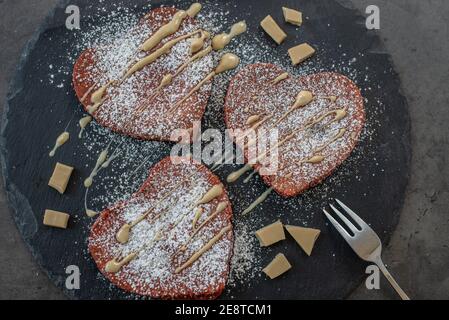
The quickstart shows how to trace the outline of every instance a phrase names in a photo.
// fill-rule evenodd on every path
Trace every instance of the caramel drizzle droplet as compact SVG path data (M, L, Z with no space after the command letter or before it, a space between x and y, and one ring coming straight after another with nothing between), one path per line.
M274 128L275 127L287 118L290 114L299 109L306 106L307 105L311 102L313 101L313 96L312 92L308 91L300 91L297 96L295 102L284 115L271 126L269 130Z
M217 198L221 196L224 192L224 186L221 184L220 184L213 186L203 197L203 198L196 203L196 205L200 205L208 203Z
M117 273L126 265L136 258L138 254L136 253L132 253L127 256L121 260L119 260L116 258L108 262L105 267L105 272L110 273Z
M272 79L271 84L275 85L279 83L284 80L286 80L290 76L288 72L284 72L286 73L283 73L273 80Z
M232 26L230 33L223 33L218 35L213 38L212 42L212 46L214 50L218 51L223 49L230 43L232 39L243 33L247 31L247 26L245 21L240 21Z
M316 149L315 152L316 153L322 152L323 150L338 140L342 138L346 134L347 130L346 128L341 128L337 134L336 134L334 138L329 141L322 146Z
M197 16L200 11L201 11L202 7L203 6L199 3L193 3L187 11L187 15L193 18L193 17Z
M263 193L262 193L260 197L255 200L249 207L242 212L242 215L245 215L251 212L258 206L265 201L268 197L274 190L274 188L272 187L268 189Z
M84 181L84 185L86 188L90 188L93 184L93 180L94 178L98 173L100 169L104 162L106 162L108 156L109 148L107 148L101 152L97 160L96 164L89 177Z
M79 122L80 127L80 131L78 137L81 139L84 132L86 128L92 120L92 116L88 115L90 116L83 117Z
M241 176L252 169L252 166L248 164L245 165L245 166L238 170L228 175L227 180L228 183L233 183L237 181Z
M106 266L106 272L115 273L119 271L125 265L137 257L139 253L143 251L147 248L151 246L156 242L163 240L163 234L161 229L156 234L154 238L148 243L144 244L140 249L133 253L132 253L119 262L117 258L108 262ZM209 192L200 200L198 202L208 203L218 197L224 192L223 185L216 185L211 188ZM129 234L131 229L134 225L125 224L119 231L116 235L116 238L119 243L126 243L129 239ZM170 230L173 230L187 215L193 208L190 208L186 214L181 214L177 222L175 222ZM217 191L221 189L221 194ZM219 208L223 208L220 205ZM220 186L221 188L217 187ZM221 209L224 210L225 208ZM154 218L157 219L158 217Z
M54 157L56 153L57 150L67 142L70 138L70 133L68 132L63 132L57 139L54 148L50 151L49 155L50 157Z
M202 31L199 37L192 39L191 44L191 54L195 54L196 53L202 49L205 43L206 39L207 39L210 37L210 33L206 32L207 31Z
M250 116L247 121L246 124L251 126L252 125L257 122L260 121L260 120L262 116L260 115L252 115L254 116Z
M192 222L192 228L195 229L196 227L196 225L203 214L204 212L204 208L199 208L197 209L196 209L194 218Z
M325 158L324 156L320 155L316 155L302 162L304 163L317 164L322 162Z

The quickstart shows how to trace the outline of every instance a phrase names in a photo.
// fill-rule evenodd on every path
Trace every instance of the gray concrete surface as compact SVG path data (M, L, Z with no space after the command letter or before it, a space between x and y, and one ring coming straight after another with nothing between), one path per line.
M412 174L399 226L390 244L385 250L384 259L406 291L415 299L449 299L449 167L446 160L449 155L449 19L449 2L445 0L350 0L363 12L368 4L377 4L381 10L381 35L401 77L404 94L409 100L412 123L413 154L412 165ZM0 271L0 299L64 299L62 293L52 285L43 272L37 267L17 231L10 214L2 189L0 195ZM0 0L0 89L1 109L7 90L7 84L13 72L22 48L41 22L49 9L58 0ZM391 299L396 297L386 282L382 282L381 290L369 291L362 286L352 295L350 299Z

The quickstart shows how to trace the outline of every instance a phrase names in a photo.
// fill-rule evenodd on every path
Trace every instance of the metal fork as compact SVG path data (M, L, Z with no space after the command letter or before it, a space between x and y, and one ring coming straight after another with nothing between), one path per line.
M376 264L399 295L404 300L411 300L394 279L385 266L381 258L382 244L378 236L369 225L365 223L362 219L343 203L337 199L335 199L341 208L358 224L359 228L357 227L348 219L334 206L330 203L330 207L346 226L354 235L352 235L336 220L324 209L323 210L325 215L347 242L350 246L360 258L368 262L371 262Z

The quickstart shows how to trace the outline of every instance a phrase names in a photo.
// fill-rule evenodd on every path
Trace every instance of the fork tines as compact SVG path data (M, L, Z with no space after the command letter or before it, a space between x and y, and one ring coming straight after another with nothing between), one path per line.
M337 207L332 204L329 204L330 207L335 214L341 221L342 223L339 222L325 209L322 210L328 219L345 239L348 237L352 237L364 229L371 229L357 214L342 202L336 198L335 200L339 206L354 222L350 221ZM347 232L348 229L351 233Z

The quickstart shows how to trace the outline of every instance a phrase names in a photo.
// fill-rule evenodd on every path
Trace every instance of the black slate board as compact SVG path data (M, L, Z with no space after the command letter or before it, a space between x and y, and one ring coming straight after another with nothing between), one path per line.
M364 18L357 12L334 1L284 1L283 5L300 8L310 17L297 32L293 26L281 24L290 36L284 45L277 49L258 27L258 23L266 14L272 14L277 21L283 21L280 6L276 1L247 0L225 5L234 21L246 19L250 27L246 40L257 39L255 47L263 43L275 53L285 65L289 64L286 52L291 45L306 41L318 48L318 56L305 65L310 67L319 61L321 69L348 74L361 88L366 101L368 124L367 133L352 157L341 166L334 175L319 186L294 199L284 200L274 194L246 220L237 214L266 188L257 177L249 186L240 184L228 186L236 216L236 223L246 223L254 230L279 218L285 223L296 224L304 223L323 230L313 257L307 258L291 239L262 252L260 265L268 263L278 251L284 252L295 268L286 275L275 281L268 281L261 275L227 291L222 298L316 299L344 298L359 284L364 276L365 264L358 259L334 230L327 224L320 211L332 197L338 197L352 206L378 233L383 242L387 243L396 226L409 174L410 149L409 120L406 101L400 92L400 81L376 33L365 29ZM58 6L25 49L9 94L2 124L1 148L2 166L7 193L17 226L37 261L56 285L62 288L71 298L92 299L137 298L110 285L99 273L86 251L86 238L91 220L84 216L82 202L84 190L81 185L89 170L85 165L94 162L81 144L70 143L62 148L54 159L50 160L47 155L48 149L72 117L72 105L76 110L76 119L82 115L81 109L70 86L70 66L66 58L66 52L80 53L82 48L76 46L77 37L84 28L103 23L100 17L111 8L116 8L120 1L108 1L100 5L108 9L104 12L91 9L100 4L82 0L70 2L80 6L83 17L81 31L70 31L65 28L65 2ZM56 161L73 165L77 168L66 194L61 196L46 186ZM47 208L73 213L69 229L64 231L46 228L42 224L43 211ZM81 289L72 291L65 289L65 267L76 264L81 270ZM155 151L151 164L170 154L170 144L152 142ZM223 128L221 114L209 111L204 122L206 126ZM53 83L47 82L49 61L54 66L66 66L67 73L58 74ZM147 1L135 0L130 11L141 14L147 10ZM189 6L189 1L175 1L176 5L183 8ZM218 174L224 179L233 168L226 168ZM69 129L74 140L78 129L73 124ZM358 58L347 65L337 61L349 61L353 56ZM65 84L65 89L57 88L58 80ZM123 1L123 7L130 7L129 1ZM224 6L223 2L215 1L218 7ZM141 142L124 139L129 144ZM156 7L161 3L153 2L151 7ZM168 6L174 2L163 2Z

